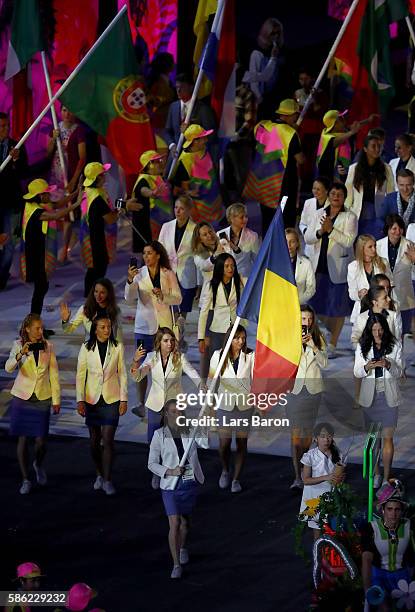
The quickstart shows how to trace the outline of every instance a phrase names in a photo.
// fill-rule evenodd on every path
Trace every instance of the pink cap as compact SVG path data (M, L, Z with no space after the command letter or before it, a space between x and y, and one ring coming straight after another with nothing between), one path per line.
M17 568L17 578L30 578L42 576L41 572L40 567L36 564L32 562L27 562L20 564Z
M90 587L85 583L75 583L70 589L68 595L68 599L67 608L74 612L80 611L84 611L89 602L96 594L91 587Z

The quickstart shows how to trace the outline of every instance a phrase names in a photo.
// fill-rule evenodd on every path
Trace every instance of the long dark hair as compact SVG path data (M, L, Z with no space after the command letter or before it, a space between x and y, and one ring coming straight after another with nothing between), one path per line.
M95 281L92 286L85 302L84 309L84 314L91 322L97 314L97 303L94 296L95 289L98 284L102 285L107 291L107 306L104 308L113 326L119 314L119 308L117 307L115 293L113 283L107 278L103 277Z
M372 309L374 301L378 299L379 295L384 292L388 295L388 292L386 288L380 285L370 286L368 293L364 295L361 301L361 313Z
M312 314L313 318L313 322L309 332L311 335L314 343L319 350L322 350L326 343L323 335L318 325L315 311L311 305L307 304L300 305L300 312L308 312Z
M375 184L378 187L382 186L386 180L386 166L380 157L376 160L374 166L369 166L367 155L363 148L358 155L358 161L356 165L353 184L353 185L358 191L369 176L370 171L374 172ZM372 140L380 141L379 137L372 135L368 135L364 141L365 149Z
M143 247L150 247L160 256L159 261L159 269L163 268L171 270L171 266L167 252L164 246L157 240L153 240L149 242Z
M395 344L395 339L389 328L386 318L381 314L371 313L369 317L359 342L361 347L363 357L366 358L369 352L374 345L372 330L374 324L379 323L383 330L383 334L381 342L381 349L383 356L391 353Z
M89 338L85 344L88 351L93 350L97 343L97 339L96 330L98 322L102 320L107 320L111 321L109 317L105 315L99 315L94 319L92 321L90 333ZM109 339L109 343L113 345L113 346L117 346L118 343L114 336L112 326L111 324L111 333Z
M241 291L241 281L236 262L233 256L227 253L222 253L216 258L214 266L212 279L210 283L212 290L213 299L212 304L215 309L218 288L223 281L224 269L225 261L229 258L233 260L234 264L234 272L233 279L237 296L237 303L239 303Z
M252 353L251 349L247 347L247 336L245 327L239 324L234 335L234 338L244 333L245 337L245 343L241 349L241 353L247 354ZM222 377L228 364L230 359L232 350L230 346L225 358L225 360L221 370L221 375ZM232 330L232 327L230 327L227 332L223 343L223 347L220 353L220 357L222 357L224 348L229 338L230 334Z
M322 422L317 424L314 428L313 433L313 437L316 438L320 435L323 429L327 431L329 435L334 436L334 430L331 424L327 422ZM329 448L331 452L332 458L332 462L335 464L340 462L340 454L338 449L333 439Z

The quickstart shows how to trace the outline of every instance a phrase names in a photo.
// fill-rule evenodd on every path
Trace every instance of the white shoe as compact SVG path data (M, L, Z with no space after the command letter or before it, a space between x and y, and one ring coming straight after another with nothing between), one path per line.
M290 486L291 491L292 490L297 489L303 489L304 485L303 481L301 479L297 479L297 477Z
M186 565L189 561L189 554L187 549L185 548L180 548L179 555L179 556L180 565Z
M101 490L103 487L104 481L102 476L100 475L99 474L96 478L96 479L93 486L94 490Z
M219 481L219 486L221 489L225 489L229 487L231 481L231 477L229 472L222 471Z
M242 491L242 487L239 481L240 480L232 480L231 487L231 492L234 493L238 493Z
M47 484L47 476L45 471L41 466L37 466L37 464L35 460L33 463L33 467L35 471L37 482L39 485L43 486Z
M24 479L21 486L19 490L19 493L23 495L29 494L30 490L31 490L32 484L29 480L25 479Z
M116 491L114 486L111 481L104 481L102 485L102 488L106 494L106 495L110 496L115 495Z
M160 487L160 477L156 475L153 475L151 483L153 490L158 490Z
M375 489L379 488L382 484L382 477L380 474L376 474L374 477L373 486Z
M180 579L182 576L182 567L179 565L175 565L171 573L171 578L174 579Z

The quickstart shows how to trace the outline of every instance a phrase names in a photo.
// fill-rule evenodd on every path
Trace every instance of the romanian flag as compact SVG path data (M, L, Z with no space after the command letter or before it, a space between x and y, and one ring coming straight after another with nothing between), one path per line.
M281 207L279 207L268 230L259 252L238 306L237 314L242 318L258 323L254 372L254 391L280 393L288 391L293 385L301 355L302 345L300 304L293 270L286 241Z

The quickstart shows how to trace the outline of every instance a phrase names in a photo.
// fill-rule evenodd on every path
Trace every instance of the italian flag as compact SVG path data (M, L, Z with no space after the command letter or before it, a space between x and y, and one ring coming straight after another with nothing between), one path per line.
M395 93L393 70L390 54L390 42L389 25L405 17L408 13L408 8L405 0L360 0L357 6L335 53L335 60L337 72L345 78L351 85L353 89L353 96L350 119L361 119L374 112L385 112Z
M41 27L38 0L14 0L14 4L11 31L11 37L9 44L4 80L9 79L21 71L28 63L34 54L44 49L44 44Z
M146 105L143 79L137 75L137 63L133 46L127 13L124 12L65 90L60 99L65 106L105 139L107 145L116 161L122 166L126 174L137 174L139 169L139 157L143 151L155 148L155 142Z

